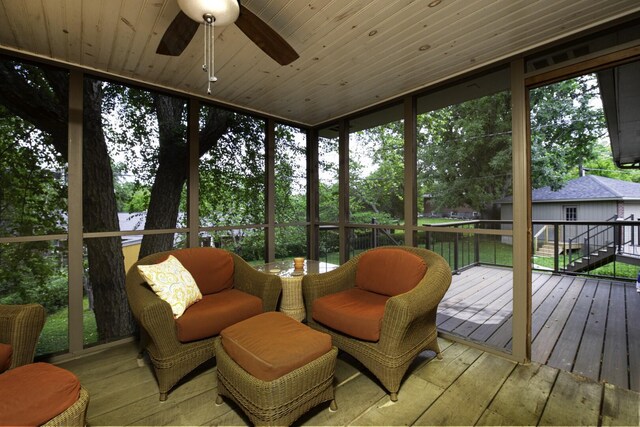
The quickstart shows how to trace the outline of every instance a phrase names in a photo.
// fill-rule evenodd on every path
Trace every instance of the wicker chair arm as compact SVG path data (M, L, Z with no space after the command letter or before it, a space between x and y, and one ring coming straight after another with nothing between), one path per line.
M282 288L281 280L278 276L265 273L259 271L254 268L238 255L232 253L234 260L234 287L239 290L261 298L263 302L263 307L264 311L275 311Z
M13 351L10 369L27 364L32 363L34 358L37 343L45 322L45 311L43 306L39 304L25 304L23 305L0 305L0 342L7 344L11 344Z
M165 301L158 297L156 293L148 286L138 271L136 262L130 269L126 277L126 289L129 303L133 315L148 334L151 339L155 344L161 354L169 354L176 351L180 343L177 337L177 332L173 315L170 305Z
M390 298L386 303L381 332L381 346L387 346L392 347L406 339L406 335L410 333L411 328L427 324L436 314L438 305L449 287L451 282L451 272L447 263L434 253L435 257L428 255L428 269L422 280L410 291Z

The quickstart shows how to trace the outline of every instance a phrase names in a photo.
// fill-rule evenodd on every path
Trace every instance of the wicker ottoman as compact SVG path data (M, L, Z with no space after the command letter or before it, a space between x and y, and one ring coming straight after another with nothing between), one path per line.
M230 397L238 405L255 425L288 425L310 409L322 402L331 401L331 409L335 410L333 379L338 348L332 346L330 336L312 329L281 313L267 312L243 321L225 329L214 342L216 356L218 383L217 405L222 403L222 396Z
M46 363L32 363L15 368L0 375L0 425L33 425L56 426L86 426L85 417L89 399L89 392L83 388L74 374L62 368Z

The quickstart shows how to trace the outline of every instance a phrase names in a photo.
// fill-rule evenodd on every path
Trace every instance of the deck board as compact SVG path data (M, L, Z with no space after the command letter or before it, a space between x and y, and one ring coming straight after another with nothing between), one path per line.
M418 425L475 425L482 415L484 411L500 388L515 368L516 364L507 360L484 353L465 371L465 375L461 375L413 424ZM484 380L489 377L493 378L491 382Z
M590 402L600 401L603 391L603 385L594 382L582 379L565 371L560 370L557 378L546 405L540 421L540 425L571 425L594 426L598 425L600 409L593 406Z
M639 425L637 408L640 404L640 394L535 363L521 365L460 343L439 339L443 357L440 361L429 351L422 353L412 365L401 387L398 402L391 402L377 380L354 359L341 351L338 358L335 381L338 412L329 412L327 403L319 405L296 421L295 425L475 425L502 424L518 425L591 423L601 417L603 425ZM153 372L149 366L137 367L135 346L128 346L124 349L113 348L60 364L75 373L90 393L87 425L249 425L249 420L233 403L226 400L220 405L215 405L216 387L215 360L207 362L178 384L169 394L167 401L160 402ZM101 380L91 370L96 367L112 364L119 359L125 367Z
M586 322L589 316L590 304L584 303L576 303L558 339L562 344L555 346L547 362L549 366L571 371L581 342ZM593 294L587 282L578 297L578 302L582 299L593 299Z
M547 287L548 293L541 299L533 312L532 323L532 339L535 340L540 332L544 327L547 321L557 306L564 296L568 289L572 287L573 283L576 279L572 277L564 276L555 276L558 280L549 280ZM580 282L575 285L582 287L582 283Z
M640 392L640 294L636 293L634 283L616 282L573 276L565 276L536 271L532 273L532 361L582 374L599 381L604 381ZM503 281L512 278L512 270L501 268L488 268L483 266L471 268L453 276L451 288L443 300L438 329L442 332L510 352L512 335L512 292L510 283Z
M640 293L636 292L635 286L625 286L627 326L627 334L628 350L630 389L640 391Z
M600 377L601 380L627 388L629 387L628 357L626 320L625 305L625 290L624 286L618 283L612 283L611 288L605 336L605 340Z
M608 304L610 289L610 282L604 282L600 281L597 285L586 326L584 332L581 344L577 354L574 366L573 371L591 378L599 378L601 357L603 349L605 330L607 318Z
M496 313L495 309L488 307L493 303L500 300L506 294L510 293L512 286L512 277L505 275L492 283L492 286L488 286L469 295L454 304L449 300L444 304L439 307L437 326L447 330L454 330L477 314L482 313L489 317ZM512 300L512 297L507 298Z
M554 306L553 310L538 333L532 341L532 360L540 361L546 363L555 345L574 306L576 300L582 289L582 281L574 280L571 285L567 287L566 291L559 300L550 300L549 298L544 302L551 301L546 307Z
M546 366L537 364L517 365L514 372L504 384L482 416L478 423L480 425L536 425L541 416L559 371ZM523 389L522 384L528 384Z
M640 411L638 403L636 400L637 393L608 384L604 384L604 395L602 412L601 417L603 426L636 426L640 425Z

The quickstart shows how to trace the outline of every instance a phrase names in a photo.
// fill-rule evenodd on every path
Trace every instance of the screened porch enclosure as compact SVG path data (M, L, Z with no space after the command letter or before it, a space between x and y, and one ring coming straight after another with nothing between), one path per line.
M479 387L482 372L500 364L499 385L518 382L513 373L527 372L529 359L548 367L547 391L562 394L566 382L574 389L584 374L601 396L608 396L604 382L640 392L638 294L623 280L560 275L567 264L557 258L530 275L536 223L530 216L531 176L550 176L564 167L549 160L546 142L574 136L577 128L568 119L579 107L557 114L544 139L533 142L529 132L533 90L548 82L638 59L640 43L640 5L631 0L601 4L580 0L582 13L574 13L575 1L544 1L544 13L527 0L410 2L316 2L247 0L246 5L282 24L301 48L301 62L285 68L275 67L232 26L219 37L224 67L214 96L203 95L199 43L191 43L185 56L165 59L150 48L179 9L175 0L148 2L120 0L111 14L106 1L0 2L0 304L41 303L47 308L47 322L38 347L37 360L77 366L91 384L105 392L92 401L95 419L128 422L171 423L185 420L179 411L153 410L148 419L125 418L150 399L153 380L148 371L125 368L96 377L129 357L137 335L124 288L125 269L141 256L174 248L210 246L233 251L254 265L300 257L340 264L364 250L387 245L421 246L441 254L454 270L453 283L439 310L438 325L454 365L436 391L446 397L471 385L486 391L483 409L474 422L493 420L492 399L499 403L507 392ZM342 362L344 394L355 395L356 384L372 382L348 356ZM405 422L448 420L438 409L457 401L435 399ZM372 401L355 407L363 411L339 422L389 421L376 417L384 396L372 396ZM202 404L213 391L203 379L181 390L186 406ZM545 399L549 412L536 414L535 422L562 418L555 399ZM124 380L143 392L140 401L109 386ZM501 222L498 201L512 195L511 222ZM238 421L236 415L205 412L200 422ZM424 354L416 363L415 372L436 370ZM457 383L456 374L470 356L475 367ZM509 30L491 36L497 17ZM620 242L639 242L637 229ZM589 415L604 418L598 401ZM581 250L571 245L562 255L575 256ZM418 395L426 384L412 376ZM378 19L383 10L400 19ZM49 25L32 26L36 15ZM552 119L539 113L538 126ZM318 31L306 32L299 19ZM579 162L568 154L568 168ZM109 363L101 367L103 350ZM104 26L83 24L99 20Z

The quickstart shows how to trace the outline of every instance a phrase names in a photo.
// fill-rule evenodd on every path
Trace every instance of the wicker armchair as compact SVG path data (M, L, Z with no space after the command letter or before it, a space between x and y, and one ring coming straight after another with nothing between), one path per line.
M148 353L157 378L161 401L166 400L169 390L184 376L215 355L213 344L215 336L188 342L181 342L178 338L177 327L169 304L158 297L148 285L139 273L137 266L154 264L162 261L172 254L179 257L178 251L206 251L201 253L215 254L215 250L232 255L234 265L233 278L233 288L262 299L263 311L274 311L281 291L281 282L277 276L259 272L237 255L223 250L210 248L194 248L192 249L180 249L153 254L141 259L130 268L126 276L126 291L133 315L140 327L140 351L137 362L142 366L142 359L144 351Z
M440 352L437 340L436 318L437 306L445 294L451 282L451 271L446 261L439 255L426 249L407 247L393 247L416 255L426 262L427 271L412 290L389 298L385 303L378 341L373 342L356 338L323 325L313 318L314 301L321 297L355 288L358 261L369 251L360 254L333 271L320 274L311 274L304 277L302 286L307 313L307 321L310 326L331 335L335 346L356 358L373 373L390 393L391 400L396 401L402 379L413 359L424 350L433 350L440 359Z
M33 362L37 342L44 325L45 319L45 311L43 306L39 304L25 304L23 305L0 305L0 343L11 345L12 349L11 363L8 369L12 369Z

